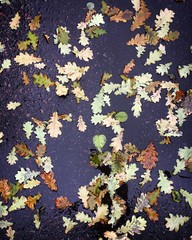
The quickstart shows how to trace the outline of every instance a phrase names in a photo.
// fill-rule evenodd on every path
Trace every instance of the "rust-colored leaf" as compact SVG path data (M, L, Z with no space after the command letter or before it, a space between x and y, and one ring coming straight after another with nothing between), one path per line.
M55 204L58 209L62 209L63 210L67 208L68 206L72 206L72 203L66 198L68 197L61 197L63 196L56 198L55 200Z
M150 143L149 144L145 150L143 150L137 158L136 160L142 163L140 164L143 164L143 168L145 169L149 169L149 170L156 166L156 162L158 161L158 157L157 159L158 154L156 150L155 149L154 145L152 142Z
M30 30L33 31L39 28L40 28L40 23L41 15L38 15L34 17L34 20L33 18L29 24Z
M151 192L147 192L147 199L149 200L149 204L151 205L155 205L159 204L157 203L160 193L160 188L159 188L155 189L155 190Z
M28 148L26 144L22 143L17 144L15 146L16 152L19 156L27 158L31 158L29 157L34 156L34 153Z
M150 220L153 221L157 221L160 219L158 218L159 216L156 211L151 208L144 208L144 210L147 214Z
M37 157L43 157L44 153L45 155L46 150L46 146L41 144L38 144L36 148L36 153Z
M32 210L34 210L35 206L36 205L38 200L40 199L42 195L40 193L34 196L28 196L27 201L24 203Z
M130 71L132 71L133 67L134 69L135 63L133 58L129 63L125 65L123 72L123 74L129 74Z
M0 191L1 195L5 202L7 202L8 198L11 193L11 186L8 184L8 180L7 179L4 179L0 180Z
M185 92L182 90L178 90L180 91L177 91L175 96L174 103L177 103L183 100L184 95L185 97Z
M127 45L133 45L131 46L135 45L139 46L144 45L146 44L147 40L146 36L143 34L140 35L139 32L136 36L127 42Z
M116 15L110 17L110 21L114 21L118 23L119 22L125 22L123 23L127 22L127 21L132 19L133 12L128 10L124 10L126 11L121 11Z
M27 85L29 85L30 81L30 80L26 72L24 71L22 75L22 79L24 84Z
M44 172L40 175L41 177L44 181L44 182L51 190L56 191L57 191L56 179L55 181L54 177L54 173L53 172L49 172L49 173Z
M32 118L33 122L39 127L42 127L44 125L43 121L41 121L35 118Z
M136 11L136 15L133 17L133 21L131 27L131 31L133 31L138 28L140 28L140 26L144 25L145 21L151 16L151 13L146 6L145 2L143 1L145 0L141 0L140 10L137 13Z
M93 8L91 11L90 9L87 13L86 17L85 18L85 22L86 22L90 21L92 17L96 12Z

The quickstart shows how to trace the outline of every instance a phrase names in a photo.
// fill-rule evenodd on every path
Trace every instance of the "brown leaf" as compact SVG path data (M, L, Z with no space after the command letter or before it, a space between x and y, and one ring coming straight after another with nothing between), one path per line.
M167 35L162 39L169 42L170 41L174 41L179 38L180 34L178 31L174 31L174 32L171 31L167 34L169 35Z
M63 210L67 208L68 206L72 206L72 203L66 198L68 197L61 197L63 196L56 198L55 200L55 204L58 209L62 209Z
M119 22L125 22L123 23L127 22L127 21L132 19L133 12L128 10L123 11L125 12L121 11L116 15L114 15L110 17L110 21L114 21L118 23Z
M32 210L34 210L35 206L36 205L38 200L40 199L42 195L40 193L36 195L32 197L33 196L28 196L27 201L24 203Z
M36 153L37 157L43 157L44 153L45 155L46 150L46 146L41 144L38 144L36 148Z
M138 28L140 28L140 26L144 25L145 21L151 16L151 13L146 6L145 2L143 1L145 0L141 0L140 10L137 13L136 11L136 15L133 17L133 21L131 27L131 31L133 31Z
M182 90L180 90L176 92L175 98L173 102L176 103L177 103L183 100L184 95L185 97L185 92Z
M149 204L151 205L155 205L159 204L157 203L159 195L160 195L160 188L159 188L155 189L155 190L151 192L147 192L147 199L149 200Z
M144 210L147 214L150 220L153 221L157 221L160 219L158 218L159 216L156 211L151 208L144 208Z
M51 190L56 191L57 191L56 179L55 181L54 177L54 173L52 172L48 172L50 173L43 172L40 176L44 181L44 182Z
M32 118L33 122L39 127L42 127L44 125L43 121L41 121L35 118Z
M154 93L155 92L157 87L159 86L161 82L160 81L156 81L154 82L150 82L149 85L144 89L149 93L153 92Z
M4 179L0 180L0 191L1 195L5 202L7 202L8 198L11 193L11 186L8 184L8 180L7 179Z
M151 142L145 150L143 150L137 158L136 160L141 162L142 165L143 163L143 168L145 169L149 169L149 170L156 166L156 165L155 161L156 162L158 161L158 157L157 159L158 154L156 150L155 149L154 144Z
M146 34L146 42L151 45L156 45L158 42L160 38L158 36L157 32L153 30L153 29L148 26L145 26Z
M146 44L147 40L145 35L143 34L140 35L139 33L134 37L136 38L133 38L127 42L127 45L133 45L131 46L135 45L139 46L144 45Z
M135 63L133 58L129 63L125 65L123 72L123 74L129 74L130 71L132 71L133 67L134 69Z
M170 137L166 136L163 140L158 143L163 144L169 145L167 144L172 144Z
M22 77L23 82L25 85L29 85L30 81L30 80L26 72L24 70Z
M29 148L28 148L26 144L22 143L17 144L15 145L16 151L17 154L22 157L30 158L32 156L33 158L34 154Z
M124 145L124 150L128 161L131 162L133 158L137 156L140 151L136 146L130 143L128 143Z
M30 30L32 31L37 29L40 28L40 23L41 15L38 15L34 17L34 20L33 18L29 24Z
M85 21L86 22L90 21L92 17L96 12L93 8L92 10L90 10L88 11L86 16Z

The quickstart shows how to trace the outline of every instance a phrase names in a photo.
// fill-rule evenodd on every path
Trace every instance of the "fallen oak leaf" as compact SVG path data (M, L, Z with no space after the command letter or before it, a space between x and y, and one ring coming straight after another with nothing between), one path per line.
M149 169L149 170L156 166L156 162L158 161L158 157L157 159L158 154L155 148L153 143L152 142L150 143L149 144L145 150L143 150L137 158L136 160L142 163L140 164L143 164L143 168L145 169Z
M26 72L24 71L22 74L22 78L23 82L25 85L29 85L30 84L30 80Z
M125 65L123 72L123 74L129 74L130 70L131 72L134 67L135 67L135 63L133 58L129 63Z
M19 143L15 145L16 152L19 156L24 157L27 159L31 157L35 156L33 152L28 148L26 144L23 143Z
M19 27L20 19L21 18L18 12L17 12L13 18L11 20L9 24L10 28L13 30L15 30Z
M66 198L68 197L61 197L63 196L56 198L55 200L55 204L58 209L62 209L63 210L67 208L68 206L72 206L72 203Z
M43 157L43 156L46 152L46 145L38 144L36 148L36 153L37 157Z
M33 179L29 180L31 179L27 180L27 181L23 186L24 189L31 189L40 185L41 182L39 180L35 179Z
M145 35L143 34L140 35L139 32L136 36L127 42L127 45L132 45L132 46L134 45L138 46L145 45L147 43L147 39Z
M35 206L36 205L38 200L40 199L42 195L40 193L34 196L29 196L27 197L27 201L24 203L32 210L34 210Z
M41 15L38 15L34 17L29 24L29 27L31 31L38 30L36 29L40 28L40 25Z
M155 205L159 204L157 203L160 193L160 188L156 188L155 190L151 192L147 192L147 197L149 201L149 204L151 205Z
M114 21L118 23L119 22L125 22L123 23L127 22L127 21L132 19L133 12L128 10L123 11L125 12L121 11L119 11L117 15L114 15L110 17L110 21Z
M50 78L45 74L40 73L38 74L33 74L34 84L35 84L39 85L37 86L40 87L44 86L45 88L49 88L50 86L54 86L55 84L56 83L52 82Z
M49 123L47 127L49 135L51 136L49 137L56 138L63 133L61 131L60 129L63 125L57 120L59 119L58 114L57 112L54 112L50 120L49 119Z
M44 173L40 174L40 176L44 181L44 182L51 190L56 191L58 190L56 183L56 180L54 178L54 173L52 172L48 172L50 173L42 172Z
M147 214L150 220L153 221L158 221L159 220L159 216L156 211L151 208L144 208L144 210Z
M0 180L0 190L1 196L5 202L7 202L9 195L10 197L11 191L11 186L9 184L7 179L4 179Z
M26 51L25 53L19 52L21 53L14 58L15 62L19 64L20 65L28 66L29 65L35 63L41 62L43 60L39 57L36 57L32 54L28 54Z

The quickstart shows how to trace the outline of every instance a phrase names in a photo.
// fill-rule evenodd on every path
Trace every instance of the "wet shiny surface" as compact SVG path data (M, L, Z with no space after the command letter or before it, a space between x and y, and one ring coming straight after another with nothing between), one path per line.
M78 188L82 185L88 184L91 179L99 172L89 165L90 148L94 148L91 138L98 133L106 134L109 143L113 135L112 131L100 126L93 126L90 122L91 111L89 102L82 102L78 105L73 95L69 94L66 98L58 97L52 89L49 93L44 88L39 88L32 83L28 87L23 86L21 78L24 67L19 67L13 60L11 69L2 73L0 81L0 128L7 137L5 141L0 147L0 178L8 178L11 182L15 181L14 176L20 167L28 167L32 169L38 169L33 161L20 159L15 166L9 166L6 161L6 157L12 147L17 143L22 142L25 137L22 127L23 123L34 117L44 120L48 120L55 110L60 114L73 113L73 123L63 122L62 135L56 139L47 138L47 155L52 157L53 161L55 177L58 185L58 193L53 192L41 183L37 191L42 193L42 198L37 207L44 206L46 210L42 210L42 224L40 230L35 229L32 221L34 212L28 209L16 211L10 214L9 220L15 222L14 227L16 231L15 240L22 240L34 239L43 240L63 239L78 240L95 240L102 236L106 226L97 226L90 228L86 227L86 224L79 224L69 234L65 236L62 220L62 215L73 217L82 207L77 195ZM90 69L81 81L82 86L90 101L100 89L99 82L104 71L113 73L114 82L120 82L119 74L125 64L135 57L135 50L126 46L126 42L136 34L130 31L130 23L123 24L110 23L107 19L104 28L108 33L98 39L92 39L90 46L94 54L94 59L87 63L83 63L72 55L62 56L59 52L57 46L53 44L53 36L58 25L66 26L70 32L72 45L77 45L79 34L76 27L78 22L84 19L87 1L44 0L26 1L12 1L11 6L1 5L0 12L1 27L0 32L0 41L6 45L6 52L0 55L0 57L13 59L19 52L17 45L18 41L24 39L28 30L28 24L31 19L38 14L42 14L41 27L35 32L39 37L39 45L35 55L42 58L47 67L40 72L47 74L51 79L55 80L56 72L55 63L63 65L68 61L73 61L82 66L89 65ZM144 149L150 141L153 141L159 154L159 161L152 174L153 181L140 190L138 185L139 179L135 181L130 181L127 190L125 187L124 193L127 197L129 212L133 212L135 206L136 198L143 192L152 191L157 183L158 169L172 171L176 161L178 148L191 145L192 118L188 117L182 128L184 135L180 138L172 138L173 145L159 145L160 137L155 126L155 120L166 116L165 102L153 103L144 102L142 115L136 120L131 111L133 98L125 100L122 96L117 96L112 99L111 107L106 109L106 113L114 110L127 112L129 116L128 120L121 125L125 128L124 143L131 142L140 149ZM192 44L192 36L189 28L192 24L192 0L181 3L172 0L152 1L147 0L147 5L153 16L148 20L149 25L162 8L166 7L175 11L176 15L171 28L180 32L182 36L176 41L167 45L167 53L162 62L166 63L174 60L174 66L171 71L176 74L176 66L190 63L192 58L188 47ZM157 209L160 216L159 221L154 223L149 221L146 231L139 235L133 237L130 239L159 239L188 239L192 232L191 228L192 224L191 220L176 233L168 232L164 225L164 220L168 213L187 215L192 213L189 205L183 201L178 204L173 202L170 195L161 195ZM186 171L182 174L190 178L174 177L174 189L184 188L192 193L191 180L191 174ZM144 67L140 59L135 58L136 67L131 73L132 76L146 71L151 73L157 81L159 76L155 72L155 66ZM63 212L55 208L54 199L59 196L66 196L74 205ZM9 21L18 10L21 16L21 25L18 31L12 31L8 26ZM77 131L76 123L80 113L88 126L88 130L84 133ZM178 74L175 81L179 83L182 90L186 91L192 86L190 79L179 79ZM109 5L116 6L122 9L131 8L130 1L108 1ZM6 106L10 100L22 102L22 106L14 111L7 111ZM39 70L27 66L27 72L30 78ZM34 150L39 141L26 141L30 148ZM46 43L43 34L49 35L51 39L51 44ZM36 194L36 190L25 190L25 194ZM145 60L149 51L156 48L150 47L143 56ZM0 239L5 239L5 231L1 230ZM99 2L95 0L96 9L100 8ZM140 169L137 173L138 177L144 172ZM104 150L108 150L107 145Z

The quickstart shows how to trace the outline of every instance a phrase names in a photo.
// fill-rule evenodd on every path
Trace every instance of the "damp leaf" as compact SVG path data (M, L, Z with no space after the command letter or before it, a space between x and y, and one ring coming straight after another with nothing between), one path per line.
M6 236L10 239L8 240L13 240L14 238L15 232L16 231L11 228L13 227L8 227L10 228L7 228L6 232Z
M178 69L178 71L179 77L183 78L187 78L190 74L192 70L192 64L188 64L188 65L179 66Z
M118 14L114 15L110 17L110 21L114 21L118 23L119 22L121 22L126 23L127 21L132 19L133 12L128 10L124 10L126 11L119 11Z
M63 225L65 228L65 232L66 234L71 230L73 229L76 224L77 226L77 223L66 217L61 218L63 219L64 224Z
M165 218L166 222L167 221L165 225L166 227L166 229L167 227L169 231L173 231L174 230L175 232L179 232L178 231L180 227L181 226L182 226L187 222L189 221L190 217L186 216L178 215L179 214L174 215L170 213L169 212L169 217Z
M40 25L41 15L38 15L34 17L29 24L29 27L31 31L38 30L36 29L40 28Z
M11 20L9 24L10 28L13 30L14 30L18 29L20 22L20 18L21 18L18 12L17 12L13 18Z
M25 184L23 186L24 189L33 189L33 188L38 186L42 183L38 180L36 179L30 179L28 180L27 180Z
M22 74L22 78L23 82L26 86L30 84L30 80L26 72L24 71Z
M142 176L140 177L144 179L140 182L141 187L142 187L148 182L152 181L151 174L151 172L148 168L145 173L144 171L144 174L140 175Z
M185 200L189 205L192 210L192 193L190 193L187 191L181 188L180 190L180 194L181 193L184 198L185 196Z
M47 125L48 132L50 136L50 137L55 138L56 138L63 133L61 132L60 128L63 126L59 121L58 114L59 113L55 112L51 115L53 116L50 118L48 126Z
M0 200L0 218L4 217L2 216L7 216L8 214L7 208L9 208L5 205L3 205L3 204Z
M23 129L25 132L27 139L30 139L31 135L32 134L34 125L29 121L25 122L23 125Z
M140 7L140 0L131 0L132 4L133 4L133 8L134 8L136 12L139 11Z
M138 28L140 28L143 24L144 26L145 21L151 16L151 13L147 7L144 1L145 0L141 0L140 3L140 8L138 12L137 11L134 17L133 16L133 21L131 27L131 31L133 31Z
M160 195L160 188L156 188L155 190L151 192L147 192L147 197L149 201L149 204L152 205L156 205L159 203L157 202Z
M114 117L115 117L116 120L120 122L124 122L127 121L128 117L127 113L123 111L119 111L121 112L116 113Z
M140 197L137 198L136 207L135 205L134 213L143 212L144 208L148 208L150 207L148 197L147 199L147 194L141 193Z
M32 54L30 54L26 52L24 53L20 52L19 55L18 55L14 58L15 62L19 64L20 65L28 66L29 65L35 63L41 62L43 60L39 57L36 57Z
M121 132L115 137L111 139L111 142L110 147L112 147L114 152L118 152L120 150L121 151L123 147L122 145L123 137L123 131Z
M123 72L123 74L127 74L128 75L130 71L132 71L135 66L135 63L133 58L129 63L125 65Z
M46 144L46 140L45 135L46 137L45 126L43 125L39 126L36 126L34 133L35 133L36 137L40 142L41 144L45 145Z
M96 211L94 211L95 216L94 216L89 224L89 226L95 225L95 223L99 222L103 222L107 221L107 216L109 212L108 206L107 204L103 204L100 206L98 206Z
M136 95L135 102L134 100L133 107L131 109L133 112L133 114L136 118L139 117L142 111L142 109L141 105L142 107L140 95Z
M42 172L44 173L40 174L40 176L44 181L44 182L51 190L56 191L57 191L56 179L55 181L54 177L54 173L52 172L48 172L50 173Z
M90 28L92 26L100 26L100 25L105 23L104 20L103 15L98 13L94 15L93 15L89 23Z
M7 105L7 109L10 110L14 110L22 104L19 102L14 102L10 101Z
M25 202L26 206L30 208L31 210L35 210L34 209L37 203L38 200L39 202L39 198L40 199L42 195L40 193L38 194L33 196L29 196L27 197L27 201Z
M77 57L81 60L87 61L87 62L92 59L93 59L93 51L89 48L91 47L83 48L80 52L77 48L77 47L74 46L73 48L73 52L75 55Z
M19 143L15 145L16 152L19 156L24 157L27 159L34 156L34 153L30 150L26 144L22 143Z
M19 183L23 183L26 184L27 182L27 180L31 180L36 177L41 173L37 171L32 170L34 171L32 171L28 168L26 168L26 170L22 167L21 166L20 170L18 170L15 176L15 178Z
M163 54L162 53L160 50L153 50L155 51L150 51L149 54L149 56L146 61L144 65L147 66L145 65L150 65L156 63L156 62L161 60Z
M46 88L47 88L54 85L54 81L53 83L50 78L45 74L40 73L38 74L33 74L34 84L36 84L39 86L37 87L42 87L42 86Z
M13 225L13 223L6 220L0 220L0 229L8 228L9 227Z
M172 181L167 179L167 177L163 172L162 170L159 170L159 179L158 177L159 183L158 181L157 187L160 187L162 193L163 192L166 194L170 194L173 189L173 185L172 187L173 182Z
M158 65L156 68L156 72L162 76L166 74L168 74L168 72L170 68L170 67L172 64L172 62L168 62L170 63L162 64Z
M13 201L10 207L9 208L9 212L16 211L14 210L24 209L26 205L27 198L25 196L22 196L18 197L13 197Z
M90 223L91 221L91 217L87 214L86 214L83 212L78 212L75 216L76 220L80 222L86 223Z
M11 191L11 186L9 184L7 179L1 179L0 182L0 190L1 196L5 202L7 202L9 195L10 197Z
M101 134L97 134L99 135L95 135L93 138L93 143L96 148L100 151L102 151L102 149L106 143L107 140L105 135Z
M137 161L141 162L141 165L142 163L144 169L148 169L150 170L156 166L156 162L158 161L158 157L157 159L158 154L153 143L151 143L153 142L149 143L146 149L142 151L138 157L137 156Z
M34 215L34 220L33 221L35 225L36 229L39 229L41 224L40 220L40 216L39 211L38 209L37 211Z
M143 34L140 35L139 32L136 36L127 42L127 45L132 46L134 45L139 46L145 45L147 41L146 36Z
M87 127L87 126L84 121L82 115L79 115L78 119L78 123L77 126L79 131L84 132L86 131Z
M12 165L17 164L15 163L19 160L18 159L16 155L16 149L14 146L9 154L8 153L7 160L8 164Z
M150 220L153 221L158 221L159 220L159 216L155 210L151 208L145 208L144 210L147 214Z
M60 209L64 210L68 207L73 205L72 204L67 198L67 197L60 196L62 197L57 197L55 200L55 204L58 209Z

